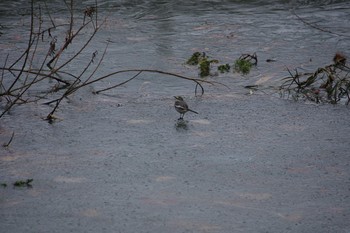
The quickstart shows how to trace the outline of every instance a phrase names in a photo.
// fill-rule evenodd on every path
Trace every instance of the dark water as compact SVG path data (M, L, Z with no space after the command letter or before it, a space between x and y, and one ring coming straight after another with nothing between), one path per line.
M293 232L298 233L321 232L350 233L349 165L349 108L343 105L318 105L284 100L272 95L289 68L310 71L330 63L335 52L340 51L346 55L350 55L350 5L348 1L98 1L100 19L106 18L106 22L86 50L63 70L79 76L95 50L99 59L107 43L108 49L96 77L123 69L141 68L161 70L197 78L197 69L183 64L194 51L202 51L224 63L231 63L243 53L257 53L259 62L247 77L233 72L211 77L207 80L222 82L230 88L206 85L204 96L194 97L194 84L184 80L153 73L145 73L131 83L95 96L90 92L129 78L132 74L118 75L81 90L64 100L55 114L59 119L52 125L43 120L53 107L41 103L58 97L54 93L35 103L17 106L0 119L0 144L6 143L15 134L9 148L0 147L0 183L8 186L0 188L0 227L6 232L203 232L229 233L234 232ZM28 42L30 19L30 4L26 1L0 1L0 62L10 64L22 53ZM49 12L56 25L66 24L69 16L63 1L36 1L34 6L37 18L40 6L44 28L50 26ZM184 125L179 127L178 114L173 108L174 95L183 95L192 109L200 114L186 114ZM67 59L79 49L90 34L85 30L80 37L70 45L61 59ZM76 29L81 25L83 18L82 10L96 3L92 1L75 1ZM50 39L46 37L38 46L37 55L32 65L38 67L49 46ZM27 97L35 97L55 83L47 82L33 87ZM13 181L33 178L32 188L13 188ZM271 89L250 95L244 86L258 84ZM68 26L60 26L51 32L62 44ZM2 84L9 85L13 76L5 74ZM300 20L296 15L317 28L311 27ZM271 64L265 59L276 59ZM6 100L1 100L1 110Z

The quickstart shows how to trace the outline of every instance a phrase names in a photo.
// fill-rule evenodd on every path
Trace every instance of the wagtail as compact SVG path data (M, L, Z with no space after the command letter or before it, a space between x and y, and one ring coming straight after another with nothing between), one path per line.
M181 96L174 96L176 100L174 106L176 110L176 111L180 113L180 118L178 119L183 119L185 113L189 111L197 114L199 113L195 111L190 109L189 108L187 104L183 99Z

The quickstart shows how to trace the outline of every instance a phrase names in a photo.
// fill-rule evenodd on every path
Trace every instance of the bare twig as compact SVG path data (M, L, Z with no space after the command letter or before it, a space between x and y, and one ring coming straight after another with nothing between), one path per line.
M344 34L332 32L332 31L322 28L316 25L309 22L308 22L302 18L293 10L292 12L300 21L309 26L320 31L332 34L339 36L343 36L348 37L350 36Z
M28 43L28 47L22 67L19 73L15 79L7 90L6 93L10 93L12 88L13 88L20 78L22 74L28 60L29 54L29 49L31 46L33 41L32 41L34 26L34 0L32 0L31 3L31 17L30 34ZM13 101L8 105L6 107L4 111L0 114L0 118L14 106L18 100L20 100L24 92L24 91L16 97L14 101Z
M9 146L11 143L14 137L15 133L13 132L9 141L8 142L3 144L3 147L9 147Z
M93 76L100 66L104 58L104 57L106 54L109 43L107 40L107 43L103 53L97 65L93 71L90 75L84 82L85 83L87 83Z
M29 52L33 42L32 40L34 27L34 0L32 0L31 3L31 17L30 32L27 49L25 53L25 59L22 66L20 73L18 74L16 78L12 84L8 89L6 92L10 92L11 90L15 85L18 81L25 67L29 56Z
M0 90L0 97L2 92L1 90L5 91L6 91L6 89L3 84L4 72L4 68L1 73L0 86L1 89ZM4 66L5 68L8 60L9 55L8 53L4 62Z
M125 81L112 86L107 88L96 91L93 93L97 94L101 93L101 92L109 90L114 88L125 84L132 80L142 73L142 71L139 71L137 74Z
M56 27L55 23L51 16L50 11L47 5L46 1L44 1L44 4L48 14L50 20L53 26L53 28L57 28Z

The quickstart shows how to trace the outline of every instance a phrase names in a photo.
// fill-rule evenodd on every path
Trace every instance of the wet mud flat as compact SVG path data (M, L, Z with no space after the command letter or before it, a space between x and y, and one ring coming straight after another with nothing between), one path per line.
M16 136L8 149L0 148L0 170L2 183L7 183L7 187L0 187L0 226L7 232L296 232L350 232L350 209L349 110L347 106L317 105L293 102L265 95L247 95L228 93L215 94L209 91L201 97L185 96L187 102L199 115L186 113L184 122L177 122L179 115L173 108L174 97L145 95L129 99L99 95L90 97L89 101L77 99L70 104L62 105L63 119L51 125L41 119L43 110L34 105L30 113L24 115L20 106L1 121L1 142L7 141L14 130ZM33 179L30 187L13 187L12 183L18 179Z

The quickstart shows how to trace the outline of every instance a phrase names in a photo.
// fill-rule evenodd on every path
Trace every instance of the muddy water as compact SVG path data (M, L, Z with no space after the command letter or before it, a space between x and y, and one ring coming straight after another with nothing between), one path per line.
M208 78L223 83L231 88L206 85L204 96L194 97L194 83L158 74L144 74L129 84L99 95L91 95L91 89L98 89L131 76L117 76L80 91L63 102L57 113L58 121L52 125L41 119L53 108L40 103L55 98L51 95L41 102L18 106L0 120L0 142L5 143L15 133L9 148L0 147L0 183L8 185L0 188L0 226L7 232L342 232L350 232L349 161L349 110L347 106L318 105L284 100L270 94L273 88L251 95L243 86L250 85L276 86L286 74L286 67L311 70L329 63L337 50L349 55L350 4L346 1L202 1L195 3L187 1L99 1L99 15L107 21L87 51L86 56L97 50L100 57L108 40L108 50L97 76L121 69L138 68L156 69L196 77L197 69L182 64L194 51L202 51L224 63L230 63L242 53L258 53L259 65L247 76L231 73ZM27 42L30 6L24 1L2 1L0 6L1 62L10 53L9 61L15 60L18 51L25 48ZM187 113L184 122L177 122L178 114L173 108L173 95L183 95L192 109L199 111L199 115ZM51 0L49 7L52 17L62 24L67 18L64 3ZM13 187L12 182L33 178L32 188ZM68 67L66 71L79 71L86 57L81 57ZM81 1L75 6L77 13L95 1ZM324 30L312 28L299 20L295 14ZM66 51L69 55L80 45L77 41ZM37 95L45 87L39 86L30 95ZM274 58L276 62L270 63L264 61ZM63 29L55 34L64 33Z

